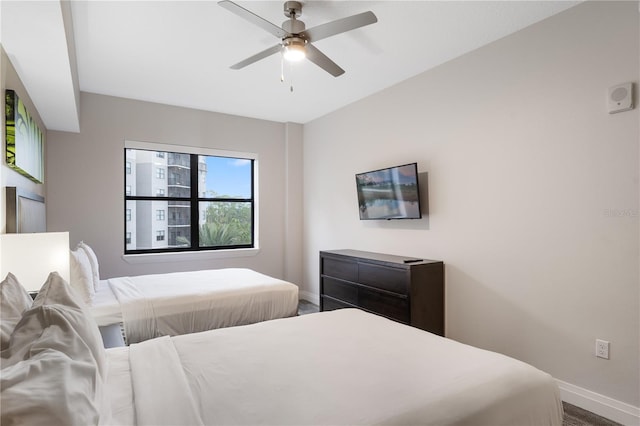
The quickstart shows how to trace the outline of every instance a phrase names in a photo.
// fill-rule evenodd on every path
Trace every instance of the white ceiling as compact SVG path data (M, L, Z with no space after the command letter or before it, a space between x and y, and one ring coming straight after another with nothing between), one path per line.
M74 43L69 46L57 40L64 33L62 11L56 15L55 8L65 10L57 1L14 2L3 0L0 4L2 11L2 44L10 57L49 129L76 131L71 119L60 118L74 108L72 88L73 50L77 56L77 81L81 91L122 97L283 122L305 123L562 11L580 2L564 1L304 1L302 20L308 28L337 19L370 10L378 16L378 23L319 41L315 45L347 72L336 79L308 61L285 69L285 83L280 82L281 66L280 55L275 55L240 70L231 70L229 66L279 42L275 37L217 5L216 0L188 1L71 1ZM282 1L236 1L243 6L279 26L285 19ZM30 21L28 37L16 23ZM17 19L16 14L29 17ZM38 52L48 52L43 58Z

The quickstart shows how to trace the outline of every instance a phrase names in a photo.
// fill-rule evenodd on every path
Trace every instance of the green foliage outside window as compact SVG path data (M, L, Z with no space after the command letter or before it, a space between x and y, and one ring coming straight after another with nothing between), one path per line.
M250 204L246 203L230 202L215 202L209 204L206 210L206 222L200 226L199 235L201 247L216 246L223 246L251 244L251 229L252 221Z

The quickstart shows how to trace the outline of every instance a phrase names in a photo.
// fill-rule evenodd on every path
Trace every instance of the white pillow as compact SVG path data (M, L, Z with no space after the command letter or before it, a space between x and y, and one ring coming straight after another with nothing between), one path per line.
M85 243L81 241L78 245L78 248L83 249L86 253L90 263L92 272L92 278L95 291L98 288L100 279L99 272L99 265L97 257L93 249Z
M33 301L24 287L18 281L16 277L9 272L7 276L0 284L0 350L6 349L9 345L10 337L16 325L21 318L24 311L32 306Z
M83 344L87 346L91 351L97 364L103 378L106 378L106 370L107 366L106 355L101 336L96 322L85 304L79 299L77 294L57 272L52 272L38 293L33 303L32 309L42 306L55 306L60 308L64 308L64 314L69 326L81 339ZM27 311L23 314L23 318L27 315L29 311Z
M93 276L90 262L85 250L76 247L76 250L70 250L70 285L81 297L85 303L89 304L95 293L95 289L93 281Z
M106 355L96 323L77 295L57 273L52 273L40 291L32 307L25 312L14 330L9 347L2 354L2 371L0 383L2 406L0 423L40 425L51 424L104 424L111 419L111 411L105 384L107 373Z

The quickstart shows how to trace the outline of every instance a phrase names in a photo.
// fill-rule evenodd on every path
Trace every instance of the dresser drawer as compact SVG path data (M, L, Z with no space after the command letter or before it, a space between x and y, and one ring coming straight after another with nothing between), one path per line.
M332 298L324 296L322 296L323 307L323 311L329 311L342 308L353 308L354 306L348 304Z
M359 288L358 304L362 308L401 322L408 324L410 320L409 302L407 297L395 296L390 294L386 294L363 288Z
M338 299L353 304L357 304L358 296L358 289L355 285L339 281L325 276L322 279L324 294L333 298Z
M355 261L337 259L326 257L322 259L322 265L321 274L349 281L357 281L358 273L358 265Z
M378 265L366 263L359 263L359 271L358 282L369 286L401 294L408 294L409 290L409 274L408 270L400 268L394 268Z

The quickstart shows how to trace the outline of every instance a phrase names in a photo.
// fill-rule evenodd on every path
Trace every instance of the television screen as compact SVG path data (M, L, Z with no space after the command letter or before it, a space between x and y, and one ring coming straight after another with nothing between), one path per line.
M356 179L360 220L388 219L417 219L421 218L418 178L417 163L403 165L357 174Z

